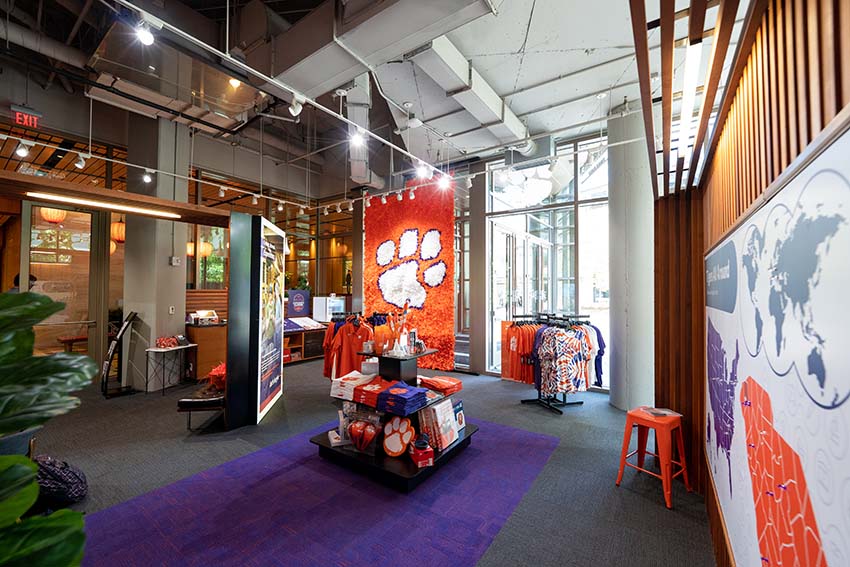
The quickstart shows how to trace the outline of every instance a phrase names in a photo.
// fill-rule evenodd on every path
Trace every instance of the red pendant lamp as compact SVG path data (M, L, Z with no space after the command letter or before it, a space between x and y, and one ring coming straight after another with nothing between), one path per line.
M118 221L112 222L110 226L110 231L111 239L117 243L125 243L125 234L126 226L122 216Z
M67 211L60 209L41 207L40 210L40 215L43 220L49 223L54 224L58 224L62 223L66 219Z

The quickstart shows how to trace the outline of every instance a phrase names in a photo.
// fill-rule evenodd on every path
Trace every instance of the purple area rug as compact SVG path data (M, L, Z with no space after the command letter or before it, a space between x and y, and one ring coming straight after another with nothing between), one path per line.
M87 546L83 565L220 565L265 566L270 565L331 566L384 565L415 566L475 565L547 462L559 439L485 421L471 421L480 427L470 446L410 494L404 495L319 457L317 447L308 442L311 436L330 428L332 424L310 431L86 517Z

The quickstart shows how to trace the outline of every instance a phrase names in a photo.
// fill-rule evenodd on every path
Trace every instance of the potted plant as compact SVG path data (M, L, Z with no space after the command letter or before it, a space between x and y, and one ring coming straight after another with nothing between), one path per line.
M0 443L4 438L21 437L21 433L40 426L52 417L66 413L79 405L79 400L69 394L90 384L97 371L96 364L85 355L60 353L48 356L33 356L34 336L32 326L63 309L63 304L34 293L0 294ZM80 513L69 510L61 510L46 516L26 516L29 510L36 501L39 489L36 479L37 465L24 455L0 455L0 565L12 564L49 565L77 565L81 562L85 540L83 519Z

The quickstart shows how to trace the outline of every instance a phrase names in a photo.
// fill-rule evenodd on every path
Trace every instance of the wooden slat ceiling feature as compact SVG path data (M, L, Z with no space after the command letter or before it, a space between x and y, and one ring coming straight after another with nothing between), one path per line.
M691 163L689 168L686 187L691 188L695 182L696 167L698 163L705 138L712 109L722 75L723 65L730 43L739 3L739 0L722 0L718 14L718 19L715 25L715 33L708 65L708 78L704 87L702 100L699 115L699 121L693 147Z
M661 38L661 73L662 93L663 151L662 159L663 163L663 184L665 196L669 194L670 180L670 167L672 116L674 46L675 0L661 0L660 34Z
M35 192L59 195L70 198L93 200L109 204L138 207L158 211L180 214L179 222L192 223L210 226L229 227L230 212L214 208L178 202L126 192L114 191L102 188L83 185L42 177L37 177L9 171L0 171L0 189L4 194L26 199L27 192Z
M630 9L634 40L641 98L641 104L644 121L647 147L652 183L653 199L658 198L658 186L655 141L654 134L652 95L651 80L649 66L649 57L647 28L646 9L644 0L630 0Z
M9 138L0 142L0 169L45 178L62 180L78 184L105 187L107 183L106 174L107 162L96 157L107 157L108 147L99 143L92 143L91 152L92 158L88 159L84 168L80 170L75 167L79 154L89 154L89 147L87 143L40 131L36 131L0 123L0 133L38 142L31 148L28 157L21 158L14 153L20 141ZM122 163L112 163L112 189L126 191L127 167ZM126 161L127 153L123 148L112 148L112 159ZM39 144L47 144L54 147L47 147Z

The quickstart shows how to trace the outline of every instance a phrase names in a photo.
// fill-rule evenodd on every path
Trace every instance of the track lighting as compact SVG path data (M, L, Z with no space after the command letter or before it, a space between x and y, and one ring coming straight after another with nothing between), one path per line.
M146 46L151 46L154 42L154 37L146 24L142 23L137 27L136 32L137 37L142 44Z
M414 200L415 198L415 193L413 189L412 188L409 192L409 198L410 200Z
M257 195L255 193L252 197L251 202L252 200L252 205L258 205L259 200Z
M220 187L218 193L219 198L224 198L225 196L225 191L224 187Z
M143 182L147 184L151 183L153 179L153 172L146 168L142 176L142 178Z
M342 212L341 205L340 203L337 203L335 207L336 213L340 213Z
M284 208L284 206L283 202L278 202L277 206L277 210L278 212L282 212Z
M371 198L370 196L366 196L364 199L364 205L367 209L368 208L371 206Z
M442 190L448 189L450 185L450 180L451 180L450 176L446 175L442 175L439 180L438 183L438 187Z
M354 207L353 206L353 201L349 201L347 206L347 210L350 212L352 212Z
M465 185L466 189L472 189L473 183L473 181L471 177L465 180Z
M241 81L235 78L229 78L229 83L232 88L237 89L241 86Z
M21 141L15 150L15 154L20 157L24 158L28 156L30 151L29 149L33 144L29 142Z
M353 147L360 147L364 145L365 139L362 133L359 130L352 134L350 138L350 142Z
M403 193L404 192L400 191L396 194L396 197L398 201L402 201L403 199Z
M296 98L294 98L288 109L290 114L294 117L299 116L303 109L303 104Z
M382 195L380 200L381 202L381 204L385 205L387 204L387 200L386 195Z
M75 162L74 165L76 168L81 170L85 168L86 162L86 158L89 157L84 154L78 154L78 158Z
M299 215L303 216L304 214L305 216L305 208L303 207L299 207Z
M323 215L326 216L329 214L329 211L327 206L326 205L323 209Z
M423 162L419 162L416 168L416 174L419 179L426 179L429 173L428 169Z

